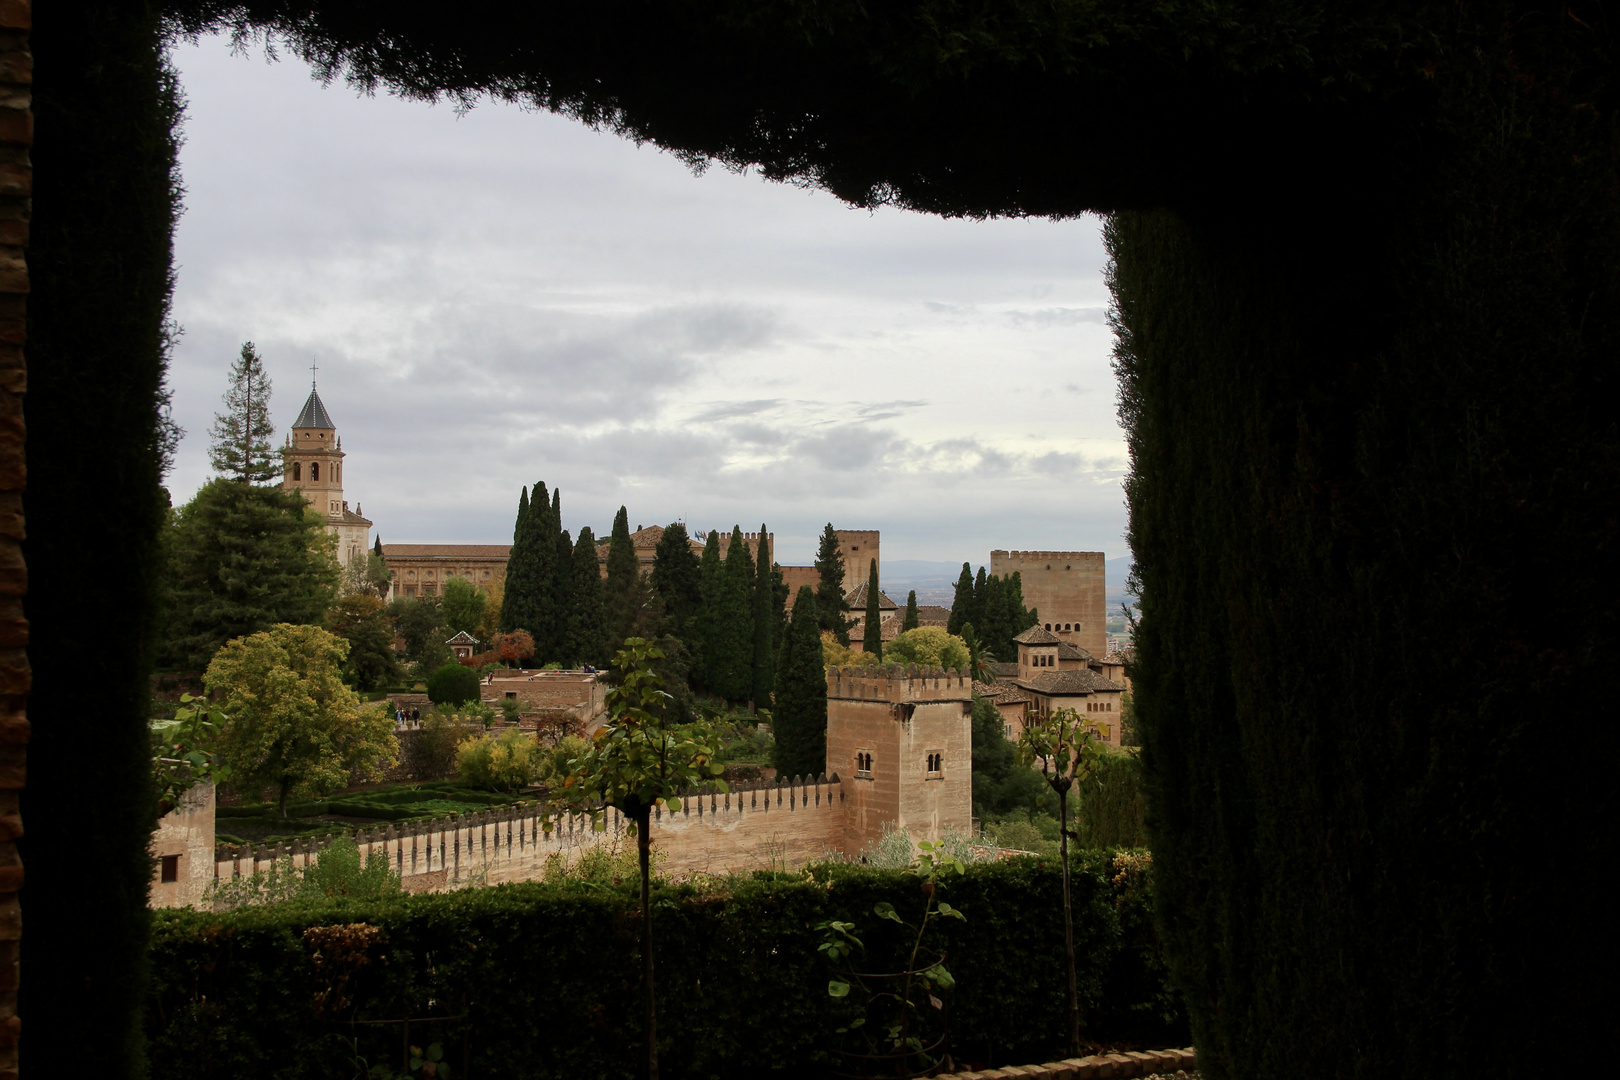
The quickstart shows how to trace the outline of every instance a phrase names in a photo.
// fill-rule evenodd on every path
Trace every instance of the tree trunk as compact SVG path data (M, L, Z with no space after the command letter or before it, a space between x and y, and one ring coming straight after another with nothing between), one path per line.
M643 971L645 1000L647 1055L647 1080L658 1080L659 1075L657 1051L656 1012L654 989L653 933L650 916L650 808L644 808L638 815L637 825L638 833L637 837L640 875L640 901L643 932Z
M1067 982L1070 1050L1074 1057L1081 1056L1079 1029L1079 1015L1076 979L1076 962L1073 929L1068 848L1067 802L1068 790L1059 791L1060 805L1060 841L1065 942L1067 967Z
M278 785L278 805L280 817L284 819L288 816L286 806L290 784L283 782Z

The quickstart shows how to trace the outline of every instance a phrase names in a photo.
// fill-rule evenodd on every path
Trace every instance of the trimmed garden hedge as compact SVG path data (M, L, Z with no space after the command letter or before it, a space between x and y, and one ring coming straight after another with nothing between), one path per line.
M637 1069L640 1040L638 934L633 888L604 889L531 883L383 901L276 906L219 914L165 911L157 917L147 1018L151 1070L172 1077L327 1077L355 1071L355 1058L397 1066L401 1027L380 1021L454 1016L433 1024L413 1023L411 1042L444 1044L449 1060L476 1075L523 1078L631 1076ZM870 911L884 899L913 919L924 903L917 879L900 872L828 866L804 875L758 874L727 892L701 891L689 885L659 887L654 900L662 1058L668 1076L732 1076L812 1070L826 1063L839 1022L813 927L832 917L856 922L875 966L893 962L899 938ZM975 867L942 886L942 895L967 915L941 935L957 985L950 1015L957 1060L1046 1060L1061 1049L1064 1007L1060 873L1055 861L1028 858ZM1178 1046L1187 1038L1179 1001L1165 985L1151 923L1150 884L1142 872L1122 874L1106 851L1078 855L1074 883L1082 1002L1089 1039ZM364 923L377 931L343 930Z

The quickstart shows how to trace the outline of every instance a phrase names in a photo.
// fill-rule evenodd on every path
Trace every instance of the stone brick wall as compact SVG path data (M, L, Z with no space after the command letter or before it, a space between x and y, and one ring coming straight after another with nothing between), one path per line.
M1015 572L1020 572L1025 606L1036 608L1042 626L1051 625L1051 630L1099 658L1107 653L1105 555L1101 552L1031 551L996 551L991 552L990 574L1006 577ZM1075 627L1064 631L1063 626Z
M215 789L213 784L200 784L184 793L175 809L161 818L153 835L150 847L154 860L153 875L149 896L151 907L201 907L203 895L212 879L215 860ZM176 859L174 881L163 882L165 857Z
M0 0L0 1080L17 1076L17 1043L21 1024L16 1014L21 921L17 895L24 878L14 841L23 833L18 800L25 780L25 748L29 731L26 708L31 673L26 655L28 628L21 605L28 581L20 547L24 537L22 499L25 477L25 431L23 408L26 375L23 352L29 279L25 256L31 207L32 59L27 38L32 16L30 0Z

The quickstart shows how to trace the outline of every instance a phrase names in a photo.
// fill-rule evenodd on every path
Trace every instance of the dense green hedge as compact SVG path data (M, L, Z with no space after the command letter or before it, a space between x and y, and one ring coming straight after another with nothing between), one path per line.
M465 1044L473 1076L586 1078L635 1075L639 1037L637 931L632 887L601 889L524 884L381 901L250 909L228 914L162 912L154 938L148 1032L154 1071L170 1077L318 1077L348 1074L354 1045L375 1064L399 1046L400 1028L361 1022L453 1014L464 1019L413 1029L412 1040L441 1040L457 1065ZM907 914L924 901L915 878L903 873L829 866L805 875L758 875L727 892L699 892L690 886L658 888L654 902L663 1055L668 1076L737 1076L806 1069L824 1060L837 1024L813 925L834 916L857 923L877 965L894 963L897 940L870 910L885 899ZM1045 1059L1061 1049L1064 1003L1059 869L1053 860L1022 859L976 867L943 887L943 895L968 915L943 938L959 986L951 1007L952 1040L958 1056L1002 1064ZM1178 1004L1164 985L1151 925L1149 883L1140 872L1109 884L1120 872L1106 852L1078 856L1075 890L1081 991L1090 1039L1164 1045L1185 1040ZM316 970L304 929L361 922L380 928L383 938L342 984L343 967Z

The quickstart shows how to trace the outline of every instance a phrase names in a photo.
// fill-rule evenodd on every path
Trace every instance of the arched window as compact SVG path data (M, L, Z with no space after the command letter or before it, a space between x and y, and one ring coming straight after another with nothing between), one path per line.
M311 463L310 476L311 481L319 481L319 463Z
M301 481L301 463L295 462L293 465L293 470L292 479L295 481Z

